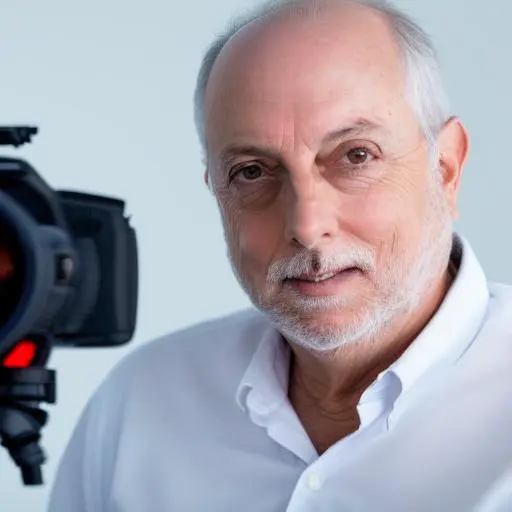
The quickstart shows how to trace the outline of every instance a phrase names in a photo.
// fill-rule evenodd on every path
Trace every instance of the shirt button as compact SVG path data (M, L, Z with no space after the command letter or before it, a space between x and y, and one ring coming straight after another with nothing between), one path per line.
M307 484L310 490L318 490L322 487L322 483L321 479L319 475L315 473L312 473L308 475Z

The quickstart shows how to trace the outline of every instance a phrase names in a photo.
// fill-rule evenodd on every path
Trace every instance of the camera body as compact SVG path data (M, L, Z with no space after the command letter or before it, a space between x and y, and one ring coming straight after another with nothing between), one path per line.
M53 191L26 161L0 157L0 223L16 264L11 286L12 292L10 302L6 302L3 314L10 313L9 318L0 325L0 352L26 335L51 335L53 346L103 347L124 344L132 338L135 329L137 302L138 276L137 253L135 233L124 216L124 203L120 200L77 192ZM19 295L17 301L12 300L15 292Z

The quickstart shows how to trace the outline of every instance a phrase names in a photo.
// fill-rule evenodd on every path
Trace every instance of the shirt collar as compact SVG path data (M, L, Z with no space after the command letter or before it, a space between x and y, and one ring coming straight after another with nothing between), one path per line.
M401 393L412 386L429 368L438 362L460 356L473 340L483 320L487 307L489 295L486 277L468 241L462 235L454 234L451 259L458 271L450 288L437 312L417 338L395 363L379 375L378 381L387 373L392 373L400 379ZM287 398L288 376L290 357L290 349L275 328L270 323L262 335L261 341L237 389L236 398L238 404L242 409L247 410L247 397L252 390L256 391L269 412L280 405Z
M280 334L273 325L269 324L262 334L262 338L238 387L236 397L237 403L243 410L247 410L247 397L253 389L261 396L261 402L265 404L268 410L276 408L287 398L288 374L290 359L290 351Z

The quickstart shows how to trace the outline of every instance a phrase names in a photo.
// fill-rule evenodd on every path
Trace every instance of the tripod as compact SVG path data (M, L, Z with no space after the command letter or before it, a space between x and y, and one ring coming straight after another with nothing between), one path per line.
M0 437L2 444L6 449L15 463L21 470L24 485L41 485L43 482L41 466L46 461L46 457L39 443L41 436L40 431L45 425L49 415L37 406L42 402L54 404L56 399L55 392L55 371L40 367L16 368L9 368L1 367L0 372Z

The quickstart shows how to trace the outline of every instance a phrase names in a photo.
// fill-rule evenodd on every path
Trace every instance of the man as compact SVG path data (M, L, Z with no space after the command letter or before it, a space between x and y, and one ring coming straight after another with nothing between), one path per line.
M512 460L512 292L509 286L488 283L467 240L453 231L452 222L457 216L457 194L469 147L468 135L460 120L447 115L434 52L425 33L405 16L380 2L303 1L267 5L236 25L207 52L198 80L196 119L205 153L205 178L219 206L234 272L256 308L169 335L134 352L113 372L91 400L65 452L52 495L50 512L289 511L469 511L484 497Z

